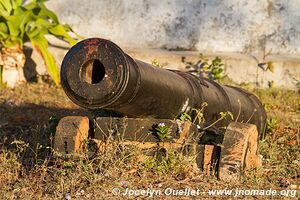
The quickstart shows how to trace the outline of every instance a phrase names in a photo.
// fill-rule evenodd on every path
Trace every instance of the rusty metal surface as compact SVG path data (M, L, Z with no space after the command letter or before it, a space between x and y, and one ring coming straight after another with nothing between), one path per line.
M82 41L72 47L64 58L61 69L61 82L64 89L69 98L78 105L89 109L106 109L114 111L129 117L147 117L172 119L184 112L191 114L193 108L200 108L203 102L207 102L208 106L203 110L207 125L214 122L220 117L220 112L230 111L238 122L248 122L254 124L258 127L260 134L264 132L266 117L265 111L259 100L253 95L239 88L228 86L223 86L211 80L205 79L201 79L186 72L162 69L132 58L121 50L117 45L110 41L98 38L91 38ZM217 128L227 126L230 122L229 117L214 124Z

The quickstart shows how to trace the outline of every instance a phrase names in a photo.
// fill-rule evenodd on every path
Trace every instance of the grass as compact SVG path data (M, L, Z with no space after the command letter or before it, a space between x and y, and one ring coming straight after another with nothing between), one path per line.
M26 84L14 90L0 88L0 143L1 147L0 154L0 199L66 199L70 198L75 199L122 199L122 196L116 196L112 194L112 189L117 187L124 192L126 188L137 189L144 189L149 187L160 189L169 187L174 188L182 188L186 187L195 188L205 191L212 189L238 188L253 189L293 189L299 184L300 164L299 137L300 111L299 92L270 89L266 90L253 90L261 99L265 105L269 118L277 121L279 123L271 123L265 139L260 142L260 153L263 157L263 168L247 172L240 181L220 181L213 177L209 177L195 167L190 156L183 156L175 150L161 150L146 159L141 159L141 150L133 146L125 146L121 144L115 144L104 152L93 156L88 153L84 154L80 157L72 157L56 156L52 154L51 142L53 135L51 124L53 119L68 115L90 115L90 113L72 104L65 95L61 88L44 83L39 84ZM181 197L161 196L166 199L185 199Z

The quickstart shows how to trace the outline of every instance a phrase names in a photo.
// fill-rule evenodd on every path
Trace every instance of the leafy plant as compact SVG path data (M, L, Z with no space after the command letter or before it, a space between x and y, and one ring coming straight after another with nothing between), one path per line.
M202 77L208 78L214 80L221 80L225 77L224 72L224 65L222 62L221 58L217 57L214 58L211 62L201 54L199 55L199 59L196 63L190 62L185 62L185 59L181 60L186 64L186 68L190 70L188 71L197 76Z
M273 89L275 84L273 80L269 81L268 82L268 87L272 89L272 87Z
M201 108L197 109L193 108L192 110L192 114L190 116L188 113L184 112L179 115L178 119L181 121L188 121L192 122L192 123L197 125L198 128L200 128L200 125L205 121L204 116L204 108L209 105L208 104L207 102L203 102L201 106Z
M208 129L212 127L220 121L224 119L227 119L227 117L231 118L229 119L232 120L234 119L233 114L229 111L225 111L227 112L220 112L219 115L220 113L220 118L219 118L215 121L206 127L202 129L204 130Z
M151 64L157 67L162 68L163 67L162 64L155 59L154 58L151 62Z
M264 71L269 71L273 73L274 73L275 69L274 63L271 61L266 62L258 63L258 67L259 67Z
M52 55L48 50L48 42L45 36L49 34L54 36L67 42L72 46L77 42L67 32L73 32L70 26L60 24L55 13L48 9L44 3L47 0L31 0L27 2L22 0L0 0L0 47L9 48L16 47L22 49L24 42L30 41L35 49L41 54L45 62L48 72L57 85L59 82L59 77L58 68Z
M207 102L203 102L201 105L201 108L197 109L194 109L193 107L192 111L193 111L195 115L193 121L191 121L195 124L198 124L199 125L205 121L204 116L204 108L208 106L208 103Z
M272 61L268 61L267 64L267 66L266 70L268 70L272 72L273 73L274 73L275 67Z
M160 175L168 173L171 171L173 171L177 168L175 167L179 167L181 161L182 163L182 156L178 155L176 155L174 151L171 149L167 149L163 147L158 147L155 152L153 156L154 157L150 157L142 164L147 168L149 168L153 170Z
M157 137L158 140L161 141L162 141L171 137L170 134L170 127L165 125L164 123L160 123L157 125L155 125L151 131L151 135L152 134Z
M268 118L266 122L266 128L267 132L273 132L278 127L279 123L277 119L278 118Z
M188 114L185 112L181 114L180 115L178 118L180 121L188 121L192 122L192 117Z

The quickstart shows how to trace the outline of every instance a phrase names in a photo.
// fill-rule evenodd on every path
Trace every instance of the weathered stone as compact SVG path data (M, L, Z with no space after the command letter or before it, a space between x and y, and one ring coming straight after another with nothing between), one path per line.
M54 143L53 145L55 150L61 153L67 153L65 154L74 153L79 153L83 151L85 142L88 138L89 132L89 121L88 117L74 116L68 116L61 119L56 129L56 133L54 139Z
M184 122L176 120L144 118L123 118L99 117L94 120L94 130L95 132L93 140L97 147L98 153L103 153L109 149L115 148L117 144L124 146L131 146L138 149L141 153L138 158L138 162L143 162L156 154L158 149L164 149L179 152L188 157L193 158L194 164L202 169L203 167L203 153L198 143L200 135L196 126L188 121ZM155 129L159 124L164 125L169 127L169 138L160 139L159 137L155 136Z
M218 146L212 145L200 145L204 147L198 152L201 154L203 154L202 163L201 160L199 158L200 163L197 165L202 164L202 168L205 174L210 175L215 175L218 170L218 164L220 153L220 149Z
M257 129L255 125L242 123L232 122L228 127L225 134L222 146L221 156L220 160L219 175L220 179L238 179L244 170L250 169L261 166L261 161L258 152L258 133Z
M104 152L108 148L112 148L117 144L133 146L141 150L141 155L139 160L146 160L149 156L153 156L157 148L161 147L174 150L182 153L187 156L194 157L195 161L199 169L204 170L209 175L213 175L217 172L219 156L220 156L220 147L212 145L200 145L198 144L200 136L196 126L190 122L184 122L166 119L155 119L123 118L99 117L94 121L94 129L95 133L94 137L94 141L97 146L97 151ZM164 141L160 141L151 131L155 125L162 124L170 127L170 134L171 138L165 139Z
M203 169L206 174L210 175L211 170L213 163L212 164L213 159L214 145L204 145L204 156L203 165Z
M162 119L138 118L123 118L101 117L97 117L94 122L94 129L95 133L94 138L96 139L105 141L109 138L116 140L125 140L143 142L157 142L161 141L168 142L173 142L181 144L188 140L198 141L200 136L197 129L196 125L195 125L188 121L184 122L176 120ZM156 133L158 131L154 130L159 126L168 126L169 130L168 137L164 138L160 138Z

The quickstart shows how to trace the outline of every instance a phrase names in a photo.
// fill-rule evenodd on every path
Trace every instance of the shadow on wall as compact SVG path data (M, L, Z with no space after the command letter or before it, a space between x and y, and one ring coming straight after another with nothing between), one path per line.
M25 47L24 50L25 55L26 59L26 61L24 65L24 76L27 82L28 81L34 81L32 80L36 79L37 72L36 69L37 65L33 59L32 58L33 49Z

